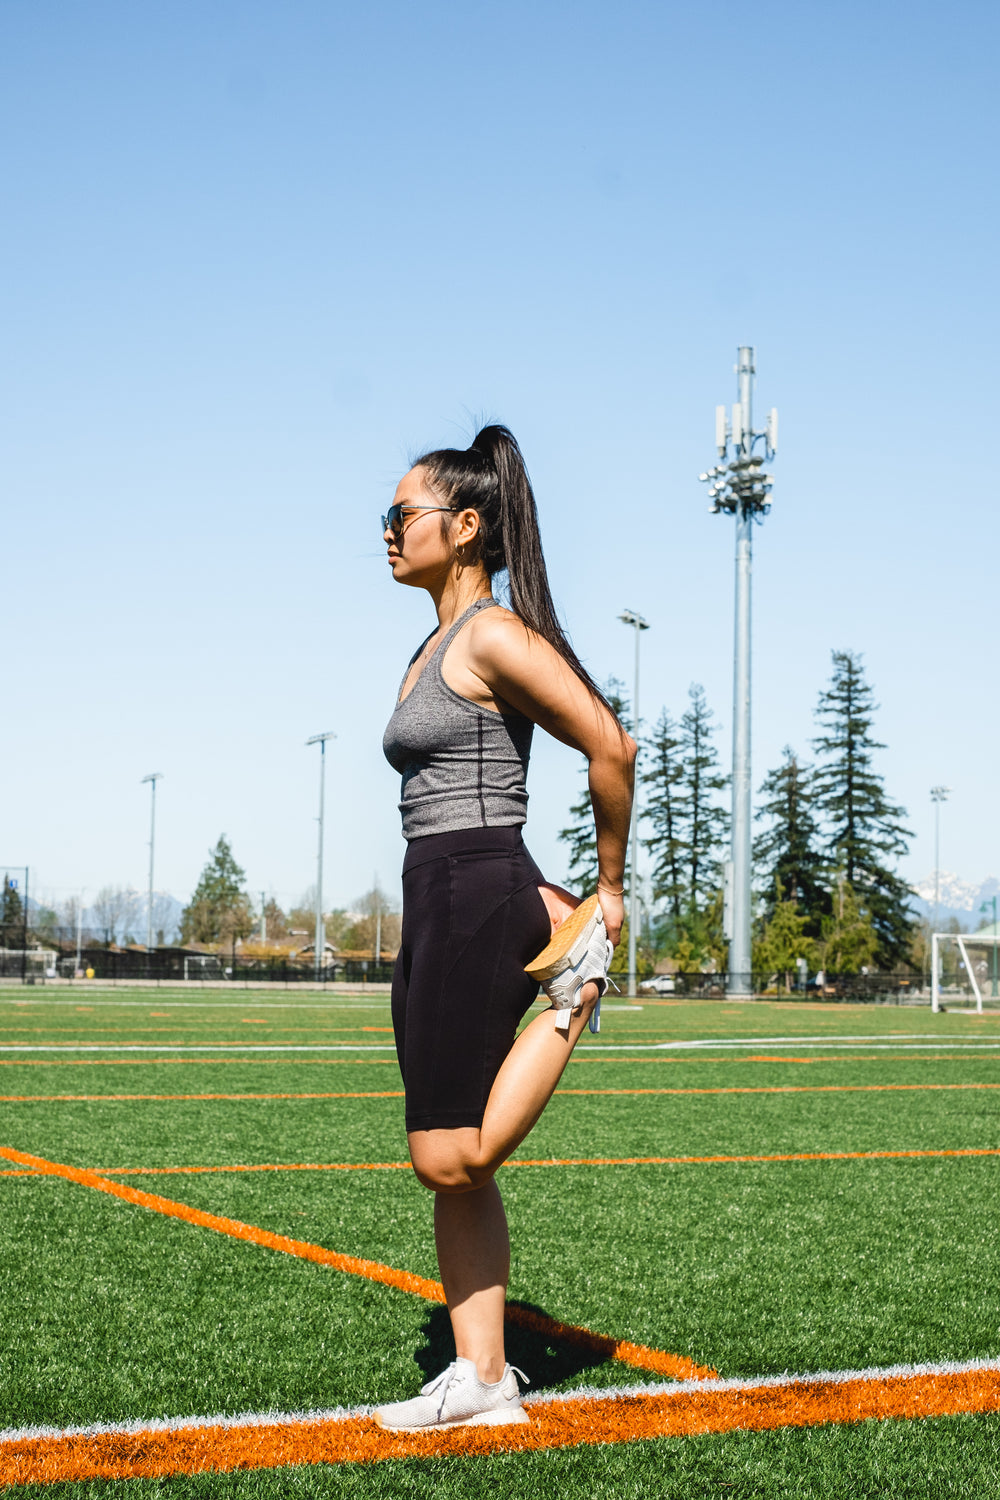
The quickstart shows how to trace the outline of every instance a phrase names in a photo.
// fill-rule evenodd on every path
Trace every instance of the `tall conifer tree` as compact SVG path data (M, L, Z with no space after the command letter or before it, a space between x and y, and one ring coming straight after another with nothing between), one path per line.
M783 763L768 773L760 788L761 803L755 815L758 820L767 819L768 827L754 839L754 863L764 899L766 920L770 922L780 901L792 902L806 921L805 932L812 937L820 937L822 916L829 911L829 898L823 877L823 860L819 849L820 835L816 820L811 767L800 762L794 751L786 745ZM779 885L784 894L777 896Z
M642 842L653 859L652 879L653 901L665 901L668 916L677 924L688 902L684 832L685 828L684 766L679 726L664 707L653 733L645 744L646 768L641 777L641 784L649 789L643 801L643 813L653 832Z
M729 778L720 772L714 739L717 727L712 723L714 714L707 704L703 687L693 683L689 690L690 704L680 721L683 774L680 782L687 911L694 914L708 907L716 896L720 885L719 862L729 827L729 816L718 795L729 785Z
M860 655L849 651L832 652L833 672L829 687L821 694L815 715L823 731L812 741L819 758L813 781L817 812L823 823L831 883L840 875L869 912L878 940L878 961L887 968L905 961L914 921L909 909L912 893L891 865L906 852L912 834L902 823L906 810L887 800L882 779L873 768L874 752L885 747L871 736L876 703L865 678Z
M12 947L22 947L24 942L23 934L25 923L23 902L16 885L12 881L8 873L3 876L2 896L0 896L0 946Z
M585 785L578 799L569 810L572 823L558 832L557 838L569 846L569 856L566 880L568 888L581 897L589 896L595 891L598 877L598 859L595 826L589 788ZM604 685L604 693L616 716L629 728L630 707L624 684L612 675ZM625 881L627 887L629 878L627 864Z
M224 833L219 839L202 872L198 885L181 917L181 943L229 943L249 935L253 929L254 921L245 885L245 873L235 860Z

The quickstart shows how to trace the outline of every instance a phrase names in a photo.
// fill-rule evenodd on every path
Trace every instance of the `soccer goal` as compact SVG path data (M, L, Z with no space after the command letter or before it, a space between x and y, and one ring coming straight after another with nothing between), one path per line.
M933 933L932 938L931 975L932 1011L940 1011L942 1000L962 999L975 1001L976 1012L982 1013L984 997L1000 1001L1000 936L984 934Z
M219 956L212 954L205 955L184 955L184 977L185 981L221 980L227 978Z

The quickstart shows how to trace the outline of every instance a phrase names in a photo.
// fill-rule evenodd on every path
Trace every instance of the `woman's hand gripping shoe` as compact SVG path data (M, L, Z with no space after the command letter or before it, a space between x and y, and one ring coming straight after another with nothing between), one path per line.
M614 950L608 937L598 896L596 894L580 903L556 929L549 944L524 970L541 984L556 1013L555 1024L557 1029L568 1032L572 1014L580 1009L582 987L589 982L596 983L599 997L589 1020L590 1030L595 1033L600 1030L600 998L608 988L608 969Z

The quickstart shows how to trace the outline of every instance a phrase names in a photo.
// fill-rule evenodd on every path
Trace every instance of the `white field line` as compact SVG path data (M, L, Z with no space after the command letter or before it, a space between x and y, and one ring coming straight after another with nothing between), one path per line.
M288 1044L221 1043L217 1044L42 1044L0 1044L0 1053L44 1052L71 1053L135 1053L220 1052L224 1053L295 1052L358 1052L395 1051L395 1044Z
M545 1405L582 1400L628 1399L645 1396L681 1396L693 1393L766 1390L801 1385L811 1386L856 1381L873 1382L896 1378L916 1378L929 1375L955 1375L981 1371L1000 1370L1000 1359L982 1359L959 1362L934 1362L831 1371L806 1372L747 1378L712 1378L606 1387L586 1385L568 1391L543 1393L525 1397L527 1406ZM0 1430L0 1445L36 1439L128 1435L220 1427L226 1429L343 1421L369 1416L375 1405L368 1404L349 1408L341 1407L308 1411L247 1413L181 1417L68 1427L36 1425Z
M270 1002L251 999L244 1002L198 1002L145 1000L137 1001L103 1000L89 997L85 1006L81 1004L81 998L28 1001L0 1001L21 1010L26 1006L42 1009L61 1006L87 1010L102 1008L136 1008L148 1011L152 1004L160 1009L206 1008L211 1009L263 1009L316 1010L390 1008L389 996L373 995L371 999L333 998L325 1002Z
M849 1381L878 1381L894 1378L915 1378L927 1375L954 1375L987 1370L1000 1370L1000 1359L979 1360L960 1362L933 1362L851 1370L790 1373L767 1377L698 1379L654 1384L641 1384L608 1388L585 1386L559 1393L544 1393L526 1398L532 1405L549 1404L564 1400L611 1398L625 1398L648 1395L678 1395L699 1392L753 1391L801 1385L834 1384Z
M640 1041L616 1043L583 1043L574 1054L578 1059L581 1052L692 1052L735 1047L739 1049L758 1049L762 1047L808 1047L834 1053L841 1047L865 1047L872 1052L918 1052L922 1050L947 1049L953 1052L997 1052L1000 1048L1000 1041L989 1041L976 1037L960 1041L925 1041L925 1031L914 1037L898 1037L891 1041L866 1037L753 1037L749 1042L743 1038L707 1038L697 1041Z
M370 1414L374 1409L373 1405L350 1408L340 1407L313 1411L244 1413L231 1416L215 1415L142 1420L61 1428L41 1425L0 1430L0 1445L36 1439L132 1435L213 1428L236 1429L275 1425L293 1425L309 1422L328 1422L343 1421Z
M941 1040L925 1040L926 1034L905 1034L891 1040L873 1040L863 1035L833 1038L801 1037L713 1038L652 1043L584 1043L577 1047L574 1057L578 1061L588 1053L670 1051L732 1049L756 1049L763 1047L814 1049L835 1051L843 1047L863 1045L870 1051L967 1050L980 1051L1000 1050L1000 1042L970 1037L957 1042L946 1038L960 1035L951 1032ZM176 1044L1 1044L0 1053L45 1052L157 1053L196 1052L294 1052L298 1053L395 1051L395 1044L268 1044L247 1042L239 1043Z

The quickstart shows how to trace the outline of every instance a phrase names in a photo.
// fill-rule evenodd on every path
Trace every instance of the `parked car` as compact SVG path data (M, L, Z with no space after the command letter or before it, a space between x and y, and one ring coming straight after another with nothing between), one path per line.
M675 993L675 981L673 975L656 975L652 978L641 982L638 988L640 993L664 995Z

